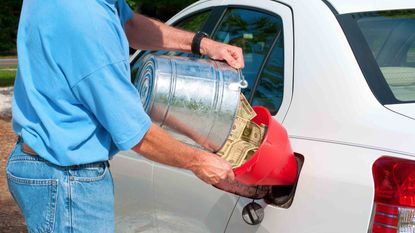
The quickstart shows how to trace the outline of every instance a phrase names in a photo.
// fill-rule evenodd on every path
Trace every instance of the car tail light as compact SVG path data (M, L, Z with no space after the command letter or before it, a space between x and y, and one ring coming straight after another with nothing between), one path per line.
M415 161L388 157L382 157L375 162L373 166L373 172L375 187L374 205L371 222L369 230L370 233L415 233Z

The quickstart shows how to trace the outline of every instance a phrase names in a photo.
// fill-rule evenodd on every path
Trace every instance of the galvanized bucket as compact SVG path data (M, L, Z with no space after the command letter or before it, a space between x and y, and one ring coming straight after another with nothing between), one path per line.
M199 144L209 151L216 152L221 148L228 138L238 108L241 83L241 73L224 63L210 60L168 56L159 56L149 54L137 66L133 67L134 83L140 94L144 108L151 118L153 122L173 133L173 136L183 142L194 145Z

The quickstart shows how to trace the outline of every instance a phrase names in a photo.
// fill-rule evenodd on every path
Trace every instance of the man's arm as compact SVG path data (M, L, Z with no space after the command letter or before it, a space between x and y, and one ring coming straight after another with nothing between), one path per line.
M153 124L140 143L133 147L133 150L152 160L168 165L191 170L194 174L207 183L214 184L228 180L234 180L234 175L231 166L228 162L216 155L208 152L198 150L188 146L176 140L159 127ZM146 50L171 50L176 51L191 52L191 46L194 35L193 33L174 28L165 24L138 14L135 14L125 25L125 30L129 43L130 47ZM243 68L244 64L242 50L237 47L217 42L206 38L202 38L200 46L200 53L216 60L225 60L227 63L235 68Z
M145 50L169 50L176 51L191 52L191 45L194 35L194 33L178 29L167 25L163 23L149 18L139 14L135 14L125 25L125 30L129 43L130 47ZM241 48L217 42L207 38L203 38L200 47L200 53L216 60L225 60L227 63L235 68L244 68L244 62Z
M233 180L234 176L231 165L217 155L196 149L186 145L176 140L159 127L153 124L150 128L139 144L138 144L131 149L154 161L168 165L190 170L203 181L209 184L215 184L225 180Z

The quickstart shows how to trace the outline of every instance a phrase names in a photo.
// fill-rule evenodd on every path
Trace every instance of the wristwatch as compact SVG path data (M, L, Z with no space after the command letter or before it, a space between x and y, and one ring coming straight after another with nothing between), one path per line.
M202 39L206 37L207 38L210 36L206 33L201 31L198 31L193 38L191 46L191 50L193 54L200 55L201 55L200 50L200 44Z

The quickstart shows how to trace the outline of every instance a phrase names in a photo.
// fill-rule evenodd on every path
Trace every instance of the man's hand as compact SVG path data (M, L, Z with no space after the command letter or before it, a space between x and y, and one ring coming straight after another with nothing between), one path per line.
M199 178L205 182L209 184L217 184L221 182L227 181L229 182L234 180L234 174L231 166L228 162L216 155L207 152L202 154L197 161L190 164L188 168Z
M206 55L212 59L217 60L223 60L227 62L228 64L236 69L240 69L244 67L244 60L243 56L242 49L239 47L234 46L218 42L212 40L207 38L203 38L201 42L200 49L201 54Z

